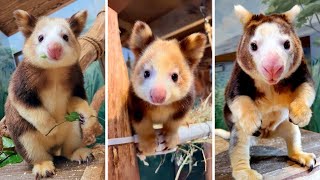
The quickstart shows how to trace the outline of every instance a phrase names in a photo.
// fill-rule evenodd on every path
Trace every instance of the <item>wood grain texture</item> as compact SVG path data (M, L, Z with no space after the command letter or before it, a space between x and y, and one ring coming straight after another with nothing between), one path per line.
M129 81L127 68L122 54L117 14L113 9L109 8L108 11L108 78L108 139L121 137L132 136L127 109L127 99L129 87ZM108 178L114 180L124 180L129 179L136 180L140 179L135 149L134 144L125 144L121 145L108 147Z
M264 179L299 179L311 179L320 176L320 167L318 163L311 173L307 168L299 165L291 161L287 156L287 152L286 145L284 140L280 138L275 139L262 139L258 140L258 144L250 148L251 159L250 162L251 167L256 170L264 176ZM228 151L229 142L215 135L215 180L232 180L229 156ZM304 130L301 130L302 138L302 147L305 152L310 152L315 154L317 158L317 162L320 162L320 145L319 141L320 137L320 134Z
M206 159L207 159L206 163L207 167L206 165L205 179L208 180L212 180L212 157L213 159L212 152L212 143L204 143L204 150Z
M18 29L15 22L14 21L13 12L18 9L20 9L24 10L37 17L48 15L64 7L73 2L75 1L73 0L1 0L0 12L0 29L5 35L9 36L17 32L19 30Z

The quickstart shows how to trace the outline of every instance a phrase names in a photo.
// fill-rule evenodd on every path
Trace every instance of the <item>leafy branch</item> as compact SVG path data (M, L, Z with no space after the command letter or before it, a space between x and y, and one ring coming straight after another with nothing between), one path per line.
M66 122L69 122L80 121L81 125L82 124L84 123L84 119L83 115L80 114L76 112L72 112L69 114L65 115L65 121L61 122L62 123L57 124L51 128L47 134L44 136L48 136L56 127L61 125L62 124ZM91 118L93 117L103 120L105 119L98 117L92 115L88 118Z

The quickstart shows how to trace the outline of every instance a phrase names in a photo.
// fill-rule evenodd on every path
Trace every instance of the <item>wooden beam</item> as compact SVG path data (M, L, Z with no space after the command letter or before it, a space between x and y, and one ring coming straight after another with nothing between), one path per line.
M229 53L221 55L215 57L215 61L218 62L225 62L234 61L236 58L236 52L231 52L233 53Z
M201 14L199 9L200 1L198 0L191 0L193 1L184 4L179 7L172 10L168 13L158 18L153 21L149 22L149 24L155 35L162 37L164 36L167 37L171 37L167 35L180 29L199 20L203 20L203 18ZM207 6L208 14L211 14L211 1L207 1Z
M122 53L119 31L117 12L110 8L108 8L108 75L108 114L108 139L132 136L131 128L127 108L127 100L129 88L129 81L128 72ZM135 148L135 145L132 143L112 146L108 146L108 179L116 180L131 179L140 179Z
M197 32L204 31L204 25L205 21L204 19L200 19L187 25L177 29L162 36L161 38L166 39L170 39L175 38L180 39L194 32ZM211 21L212 19L211 17L207 18Z
M20 9L24 10L37 17L48 15L66 6L75 1L76 0L59 0L55 1L41 0L36 0L38 1L32 0L3 0L1 1L0 12L0 29L5 35L9 36L17 32L19 30L18 29L14 21L13 14L14 10Z

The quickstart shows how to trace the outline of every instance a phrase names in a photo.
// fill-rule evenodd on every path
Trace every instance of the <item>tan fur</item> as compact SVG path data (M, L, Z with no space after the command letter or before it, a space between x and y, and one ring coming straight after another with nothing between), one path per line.
M245 133L243 128L239 127L239 131L237 133L237 144L235 147L231 147L233 148L231 155L230 153L230 158L232 170L232 176L236 179L243 180L241 179L256 180L262 179L262 175L257 172L250 167L250 158L249 151L250 145L249 147L250 141L250 137Z
M175 39L171 40L164 40L154 37L150 28L147 24L137 20L134 26L129 43L130 49L134 52L135 58L135 62L131 77L131 84L129 100L129 113L132 119L132 124L134 129L139 136L139 150L146 155L150 155L154 153L157 147L156 140L156 136L152 125L155 123L160 123L164 125L163 132L165 136L166 148L172 148L176 146L178 142L177 130L185 115L193 105L194 97L194 71L203 56L206 42L206 36L200 33L194 33L179 41ZM155 75L152 81L165 88L166 96L164 102L160 105L156 105L150 102L150 90L153 85L147 81L143 74L146 70L150 71L154 71ZM178 80L172 83L170 78L173 73L178 74Z
M248 11L240 5L235 5L237 6L234 6L236 16L238 16L238 19L239 17L241 23L244 24L245 24L252 18L253 14Z
M87 101L77 97L72 97L69 101L68 107L68 111L69 113L74 112L82 112L81 114L83 115L86 120L83 125L81 125L83 137L82 141L85 145L89 145L95 143L96 138L94 137L101 135L103 131L102 127L99 122L97 118L98 115L97 112L90 107Z
M256 106L256 105L249 97L245 96L239 96L229 104L230 110L231 110L234 117L233 120L234 118L235 123L239 125L247 134L251 134L255 132L260 127L261 123L261 114Z
M151 120L151 119L144 118L140 123L132 123L133 127L135 130L135 131L139 136L139 150L143 152L144 155L151 155L155 152L157 147L155 131L153 128L153 123Z

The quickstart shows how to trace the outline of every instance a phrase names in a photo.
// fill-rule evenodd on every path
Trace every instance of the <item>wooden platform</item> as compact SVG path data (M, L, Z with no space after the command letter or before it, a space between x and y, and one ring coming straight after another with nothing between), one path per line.
M316 166L310 173L307 168L300 166L293 162L288 159L287 155L286 144L284 140L279 138L270 140L263 139L259 140L256 146L251 147L250 151L251 157L251 167L256 170L263 175L265 180L294 179L320 179L320 168L319 164L320 160L320 134L304 130L301 130L302 134L302 146L305 152L313 152L317 157L317 162ZM229 145L228 141L216 136L215 143L215 180L227 180L232 179L232 177L228 152Z
M56 169L56 174L50 179L65 180L95 180L104 179L105 175L105 145L100 145L93 148L93 153L95 160L89 164L81 164L80 166L78 162L71 162L64 158L59 157L55 158L54 162ZM32 167L25 162L20 163L12 165L8 165L0 169L0 180L22 180L20 179L27 180L34 180L35 176L32 173Z

